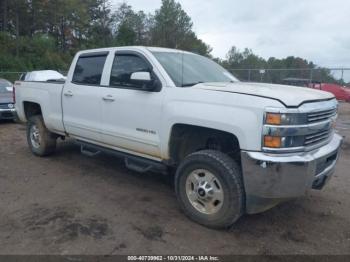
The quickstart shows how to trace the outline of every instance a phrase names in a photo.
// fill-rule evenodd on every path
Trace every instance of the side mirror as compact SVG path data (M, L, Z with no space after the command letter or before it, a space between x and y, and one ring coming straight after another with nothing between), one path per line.
M148 72L135 72L131 74L130 79L131 81L144 82L150 82L151 80L151 74Z
M138 85L140 86L142 90L156 92L160 90L161 86L159 80L152 79L151 73L149 72L135 72L131 74L130 78L130 82L135 83L133 84Z

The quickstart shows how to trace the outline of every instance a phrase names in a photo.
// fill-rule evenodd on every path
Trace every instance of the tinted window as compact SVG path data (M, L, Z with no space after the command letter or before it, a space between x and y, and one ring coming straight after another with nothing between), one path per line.
M142 58L138 56L134 55L126 55L116 55L113 64L111 74L110 82L110 86L119 86L137 88L141 87L130 81L131 74L135 72L151 72L150 67L148 63Z
M93 85L100 85L101 78L106 58L106 54L102 56L80 57L77 62L73 77L73 82L82 84Z

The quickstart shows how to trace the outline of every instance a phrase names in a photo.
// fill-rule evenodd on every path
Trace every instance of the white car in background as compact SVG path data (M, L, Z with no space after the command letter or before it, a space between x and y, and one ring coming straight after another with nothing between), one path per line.
M20 80L23 81L37 81L41 82L42 81L65 81L66 79L67 78L60 73L56 71L52 70L41 70L39 71L34 71L25 73L21 75Z

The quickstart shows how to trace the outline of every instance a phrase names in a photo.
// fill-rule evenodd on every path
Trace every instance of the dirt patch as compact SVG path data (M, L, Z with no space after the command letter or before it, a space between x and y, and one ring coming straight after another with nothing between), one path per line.
M286 230L281 236L282 239L289 241L300 242L304 242L306 241L306 237L304 233L293 230Z
M342 150L348 152L350 151L350 142L348 140L344 140L342 146Z
M84 217L79 219L80 213L81 213L79 209L68 209L64 207L48 208L37 207L22 215L22 220L27 231L35 231L48 232L56 237L56 243L63 243L69 241L74 241L80 237L85 236L95 239L100 239L111 233L108 225L106 219L97 216L89 218Z
M144 196L140 198L139 197L139 201L144 202L151 202L152 200L152 198L148 196Z
M154 241L163 241L164 243L163 237L164 233L163 229L159 226L157 225L148 227L144 227L136 226L134 224L133 228L137 231L144 237L149 240Z

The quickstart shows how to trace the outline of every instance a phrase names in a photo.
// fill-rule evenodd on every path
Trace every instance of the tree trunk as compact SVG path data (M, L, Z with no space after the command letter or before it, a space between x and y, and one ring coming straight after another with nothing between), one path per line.
M66 45L65 30L65 17L62 16L61 19L61 43L62 51L65 52L66 50Z
M32 1L31 6L31 21L30 36L33 37L36 27L36 6L34 5L34 1Z
M19 9L17 6L15 15L16 23L16 55L18 58L19 54Z
M8 3L7 1L9 0L3 0L3 7L2 5L3 11L3 24L2 31L5 31L3 32L7 31L7 23L8 25L7 17L8 7Z

